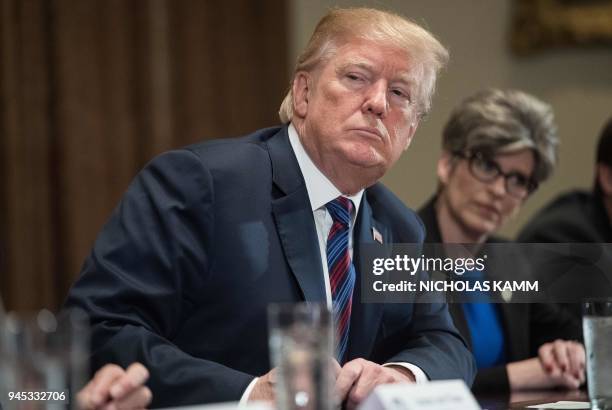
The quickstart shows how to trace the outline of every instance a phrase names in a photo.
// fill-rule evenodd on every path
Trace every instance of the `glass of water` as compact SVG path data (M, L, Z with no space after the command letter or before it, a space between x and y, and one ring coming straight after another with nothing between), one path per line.
M78 311L68 312L56 315L46 309L32 314L22 314L10 313L6 315L0 324L0 408L9 409L65 409L75 407L77 391L84 386L88 376L89 338L88 323L86 317Z
M589 396L592 409L601 410L612 410L612 298L589 300L583 303L583 328L587 361L587 373Z
M332 396L333 392L332 364L333 354L333 348L331 314L325 305L319 304L297 303L299 304L274 304L269 307L268 313L270 336L269 341L272 364L277 370L275 387L277 407L280 410L331 410L333 406Z

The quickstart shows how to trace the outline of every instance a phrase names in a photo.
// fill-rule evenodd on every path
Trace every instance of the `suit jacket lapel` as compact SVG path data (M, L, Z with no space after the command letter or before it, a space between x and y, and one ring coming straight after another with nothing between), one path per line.
M372 350L379 328L384 305L380 303L361 303L361 289L362 277L368 273L368 267L361 260L362 248L367 244L375 244L372 228L376 228L383 238L384 243L391 243L392 239L389 235L387 227L375 220L365 192L363 197L353 234L354 239L353 252L353 262L357 275L353 297L348 352L348 360L359 357L368 357Z
M321 258L312 210L303 177L288 138L287 127L283 127L277 134L267 141L269 155L271 160L273 176L273 182L278 191L272 201L272 210L275 222L286 258L306 301L313 302L325 302L325 285L321 262Z

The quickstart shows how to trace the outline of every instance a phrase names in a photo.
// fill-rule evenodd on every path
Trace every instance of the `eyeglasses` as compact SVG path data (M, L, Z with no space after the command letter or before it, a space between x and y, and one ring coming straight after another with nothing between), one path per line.
M473 153L454 153L455 156L468 160L469 170L474 177L482 182L489 183L496 181L500 176L504 177L505 186L506 192L516 198L521 199L526 197L537 189L538 185L533 179L515 171L507 173L505 173L497 162L480 152Z

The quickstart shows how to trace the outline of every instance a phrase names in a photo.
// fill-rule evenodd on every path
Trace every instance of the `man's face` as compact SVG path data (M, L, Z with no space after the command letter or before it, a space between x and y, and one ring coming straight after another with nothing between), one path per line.
M335 183L334 178L346 180L349 175L356 184L367 180L366 185L373 183L385 173L397 160L410 143L418 122L415 99L416 82L421 79L416 73L406 52L396 47L364 40L355 40L340 47L332 58L310 73L298 73L294 82L295 114L294 123L309 155L321 170Z

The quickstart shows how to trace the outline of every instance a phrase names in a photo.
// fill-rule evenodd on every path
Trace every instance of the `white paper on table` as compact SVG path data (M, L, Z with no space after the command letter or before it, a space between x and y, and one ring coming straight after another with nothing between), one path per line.
M586 402L570 401L556 401L558 402L534 405L528 406L528 408L545 409L590 409L590 403Z
M469 410L477 410L481 409L471 392L463 380L441 380L420 384L400 383L380 385L376 387L370 395L359 405L358 410L409 410L413 409L426 410L454 410L458 409Z
M249 402L242 406L239 406L239 402L237 401L235 402L227 402L208 404L203 405L181 406L166 407L158 410L274 410L274 407L269 403L261 401Z

